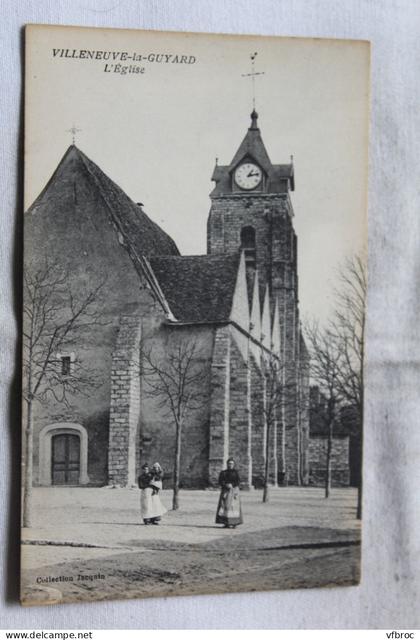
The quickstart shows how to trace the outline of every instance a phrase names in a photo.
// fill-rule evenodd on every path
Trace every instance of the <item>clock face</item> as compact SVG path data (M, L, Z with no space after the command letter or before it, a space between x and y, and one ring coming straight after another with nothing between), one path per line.
M244 163L237 168L235 172L235 181L238 186L243 189L249 190L254 189L259 185L262 179L262 172L260 168L253 163Z

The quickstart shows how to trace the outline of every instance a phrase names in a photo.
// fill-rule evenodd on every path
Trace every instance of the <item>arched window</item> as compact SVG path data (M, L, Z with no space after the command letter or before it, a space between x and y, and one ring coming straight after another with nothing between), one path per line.
M256 250L255 229L251 226L244 226L241 231L241 247L244 252L246 265L247 266L255 268L256 264Z

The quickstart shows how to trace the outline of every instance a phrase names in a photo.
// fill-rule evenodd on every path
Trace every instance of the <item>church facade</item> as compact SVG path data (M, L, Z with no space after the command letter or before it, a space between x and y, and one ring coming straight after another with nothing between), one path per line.
M89 297L90 322L81 323L67 334L58 352L49 355L48 367L54 372L55 390L75 369L90 372L85 381L72 387L65 403L57 392L48 393L47 378L43 395L33 400L33 452L34 484L46 486L53 485L134 486L141 464L158 460L165 470L165 487L171 484L174 463L175 427L168 398L156 383L157 372L147 373L151 360L167 371L176 364L175 353L191 354L191 397L201 399L182 418L180 487L202 488L215 485L228 456L234 456L243 487L262 486L266 469L271 483L307 484L309 432L309 359L300 327L298 288L297 238L294 229L291 193L294 189L294 164L273 164L266 151L258 124L258 114L253 110L250 127L229 165L215 165L207 230L207 255L181 256L173 240L96 165L72 144L43 191L25 215L25 268L28 273L40 273L46 263L56 267L67 290L82 299ZM269 389L274 375L277 392L270 396ZM60 323L60 310L52 323Z

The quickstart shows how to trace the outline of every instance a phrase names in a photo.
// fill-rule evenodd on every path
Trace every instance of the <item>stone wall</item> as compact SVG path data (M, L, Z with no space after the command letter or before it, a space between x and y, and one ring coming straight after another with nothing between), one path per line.
M246 487L250 487L252 476L251 438L252 430L252 417L250 409L250 392L251 388L250 372L248 367L234 341L232 341L231 346L230 373L230 404L229 455L235 459L237 469L241 479L241 484Z
M213 356L211 366L210 424L209 429L209 485L218 487L218 480L220 472L225 466L229 453L229 430L230 408L230 360L231 342L230 327L227 325L216 329L215 334Z
M217 253L230 253L238 251L241 245L241 229L246 226L252 226L255 230L255 240L256 258L260 284L263 290L268 283L270 290L277 294L278 290L289 285L285 280L284 264L288 263L296 270L295 236L291 221L293 214L291 202L288 194L238 195L232 195L212 198L212 204L207 225L207 250L208 254ZM293 287L298 283L293 279Z
M261 487L263 484L265 468L265 458L266 428L264 412L264 385L261 370L253 357L250 361L251 373L251 405L252 427L252 482L254 487Z
M134 316L121 316L120 321L119 331L112 357L109 432L108 473L109 484L120 486L130 486L135 484L136 478L136 447L140 413L140 358L141 318Z
M332 486L349 486L350 481L349 460L349 436L333 437L331 460L331 467L332 471L331 476L332 482ZM311 436L309 442L309 483L317 486L321 486L325 485L326 471L327 436Z
M199 390L201 397L199 407L188 412L181 435L181 463L180 486L184 488L205 488L209 482L209 448L211 389L212 372L211 367L215 336L214 326L209 325L181 326L160 324L148 332L148 342L155 361L161 363L162 367L167 366L167 359L172 349L181 341L185 340L196 344L196 354L194 358L193 366L202 369L204 377ZM140 451L138 458L139 464L159 462L164 470L164 487L172 488L173 478L175 440L175 423L164 396L156 397L151 396L146 376L141 379L141 405L139 447Z

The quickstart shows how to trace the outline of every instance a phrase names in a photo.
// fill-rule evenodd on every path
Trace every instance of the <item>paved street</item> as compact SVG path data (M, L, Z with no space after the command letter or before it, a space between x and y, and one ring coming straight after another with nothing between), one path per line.
M24 589L31 601L42 600L47 592L51 599L110 598L187 593L284 588L355 583L359 573L359 523L356 519L356 491L352 489L335 489L328 500L324 499L322 489L287 487L270 490L270 503L262 504L262 491L241 492L245 524L234 530L226 530L213 523L218 497L217 491L181 491L179 512L168 511L159 526L143 526L139 511L139 491L135 489L79 488L35 488L34 493L36 519L33 528L23 531ZM162 500L169 510L171 503L171 491L163 491Z

